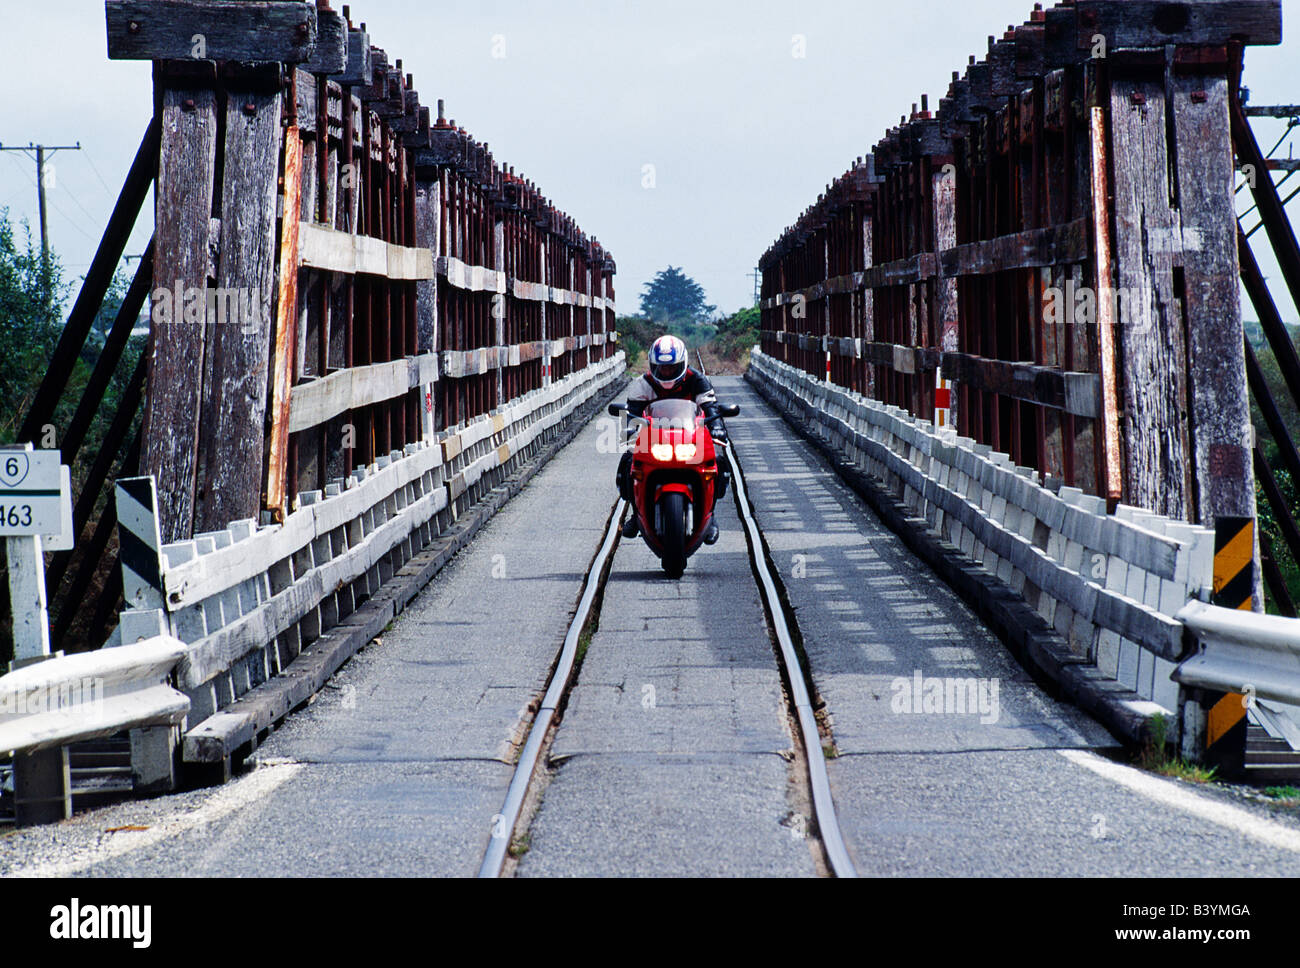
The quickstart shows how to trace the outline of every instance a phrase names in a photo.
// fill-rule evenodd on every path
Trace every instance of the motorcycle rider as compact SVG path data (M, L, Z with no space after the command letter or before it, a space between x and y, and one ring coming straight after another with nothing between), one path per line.
M688 351L684 342L676 336L664 335L655 341L648 354L649 372L642 378L634 382L627 399L629 416L640 417L651 403L665 399L691 400L702 409L715 445L719 472L718 483L714 493L714 508L720 497L724 496L730 479L731 468L727 450L728 440L715 391L708 378L688 367ZM616 482L620 494L630 503L633 499L631 475L632 451L626 450L620 462ZM716 516L711 516L703 541L710 545L717 542L719 534ZM623 537L634 538L639 532L636 516L632 514L623 529Z

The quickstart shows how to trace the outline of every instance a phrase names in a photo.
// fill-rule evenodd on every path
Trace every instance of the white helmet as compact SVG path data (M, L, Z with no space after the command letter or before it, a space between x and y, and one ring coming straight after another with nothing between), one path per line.
M666 335L656 340L649 352L649 368L652 379L665 389L670 390L676 387L685 378L687 370L688 352L685 343L676 336Z

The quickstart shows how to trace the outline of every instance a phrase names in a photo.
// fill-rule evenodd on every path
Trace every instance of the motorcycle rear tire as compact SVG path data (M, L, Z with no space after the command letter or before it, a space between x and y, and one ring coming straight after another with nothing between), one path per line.
M687 559L686 549L688 534L686 519L689 508L685 496L679 493L667 493L660 498L658 507L661 526L660 541L664 551L661 562L664 571L670 578L679 579L685 571Z

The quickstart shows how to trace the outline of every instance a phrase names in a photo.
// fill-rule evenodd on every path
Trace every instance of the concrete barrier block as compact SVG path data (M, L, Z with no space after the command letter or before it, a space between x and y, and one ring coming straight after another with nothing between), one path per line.
M1064 565L1066 560L1067 551L1069 544L1059 532L1051 532L1045 551L1048 556L1053 560ZM1072 570L1077 572L1077 568Z
M1026 578L1023 572L1013 568L1008 581L1010 588L1018 595L1023 594Z
M1128 567L1128 574L1124 592L1125 596L1137 602L1143 602L1146 591L1146 572L1131 563Z
M1160 595L1157 610L1166 615L1175 616L1187 603L1190 599L1187 588L1185 584L1167 579L1160 579Z
M1053 618L1053 627L1060 635L1068 641L1076 614L1070 606L1064 602L1058 601Z
M993 494L990 496L989 505L987 511L991 519L1000 526L1005 527L1007 512L1007 503L1005 498L999 495Z
M1161 605L1162 597L1162 580L1159 575L1152 573L1146 573L1144 594L1141 599L1147 606L1158 611Z
M1130 689L1137 691L1139 682L1139 668L1140 656L1143 651L1137 644L1127 639L1121 638L1119 642L1119 660L1116 678L1124 685Z
M1121 558L1113 555L1108 557L1106 575L1104 586L1107 590L1123 593L1128 586L1128 563Z
M1136 691L1144 698L1153 699L1154 691L1155 656L1143 649L1139 651L1138 680Z
M1172 712L1176 712L1179 707L1180 686L1171 678L1173 671L1177 668L1176 664L1157 657L1154 662L1153 689L1152 699L1159 704Z
M1086 578L1096 580L1104 576L1091 575L1091 561L1086 559L1084 546L1077 542L1066 540L1062 537L1064 550L1061 560L1062 565L1069 570Z
M1096 636L1096 627L1083 615L1076 612L1067 638L1070 644L1071 650L1074 654L1090 661L1093 659L1093 648Z
M1053 624L1054 622L1057 605L1057 600L1049 594L1043 592L1039 597L1036 609L1041 617L1049 624Z
M1118 679L1120 658L1120 637L1114 631L1107 629L1099 629L1096 644L1096 663L1099 670L1109 678Z

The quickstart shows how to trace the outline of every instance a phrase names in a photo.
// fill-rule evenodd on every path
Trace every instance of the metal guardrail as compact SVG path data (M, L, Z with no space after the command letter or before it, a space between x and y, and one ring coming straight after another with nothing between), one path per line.
M190 711L190 698L172 687L172 674L187 651L184 643L169 636L159 636L131 645L54 658L23 667L0 677L0 751L14 753L15 818L19 824L60 820L71 815L71 785L67 746L72 743L109 736L131 730L136 785L144 790L169 779L176 730Z
M30 753L114 734L130 728L181 724L190 708L190 699L170 686L170 675L186 653L186 644L167 635L130 645L52 659L18 669L0 677L0 751Z
M1201 650L1178 666L1172 678L1184 685L1300 706L1300 620L1229 609L1200 602L1190 602L1177 616L1199 641Z

